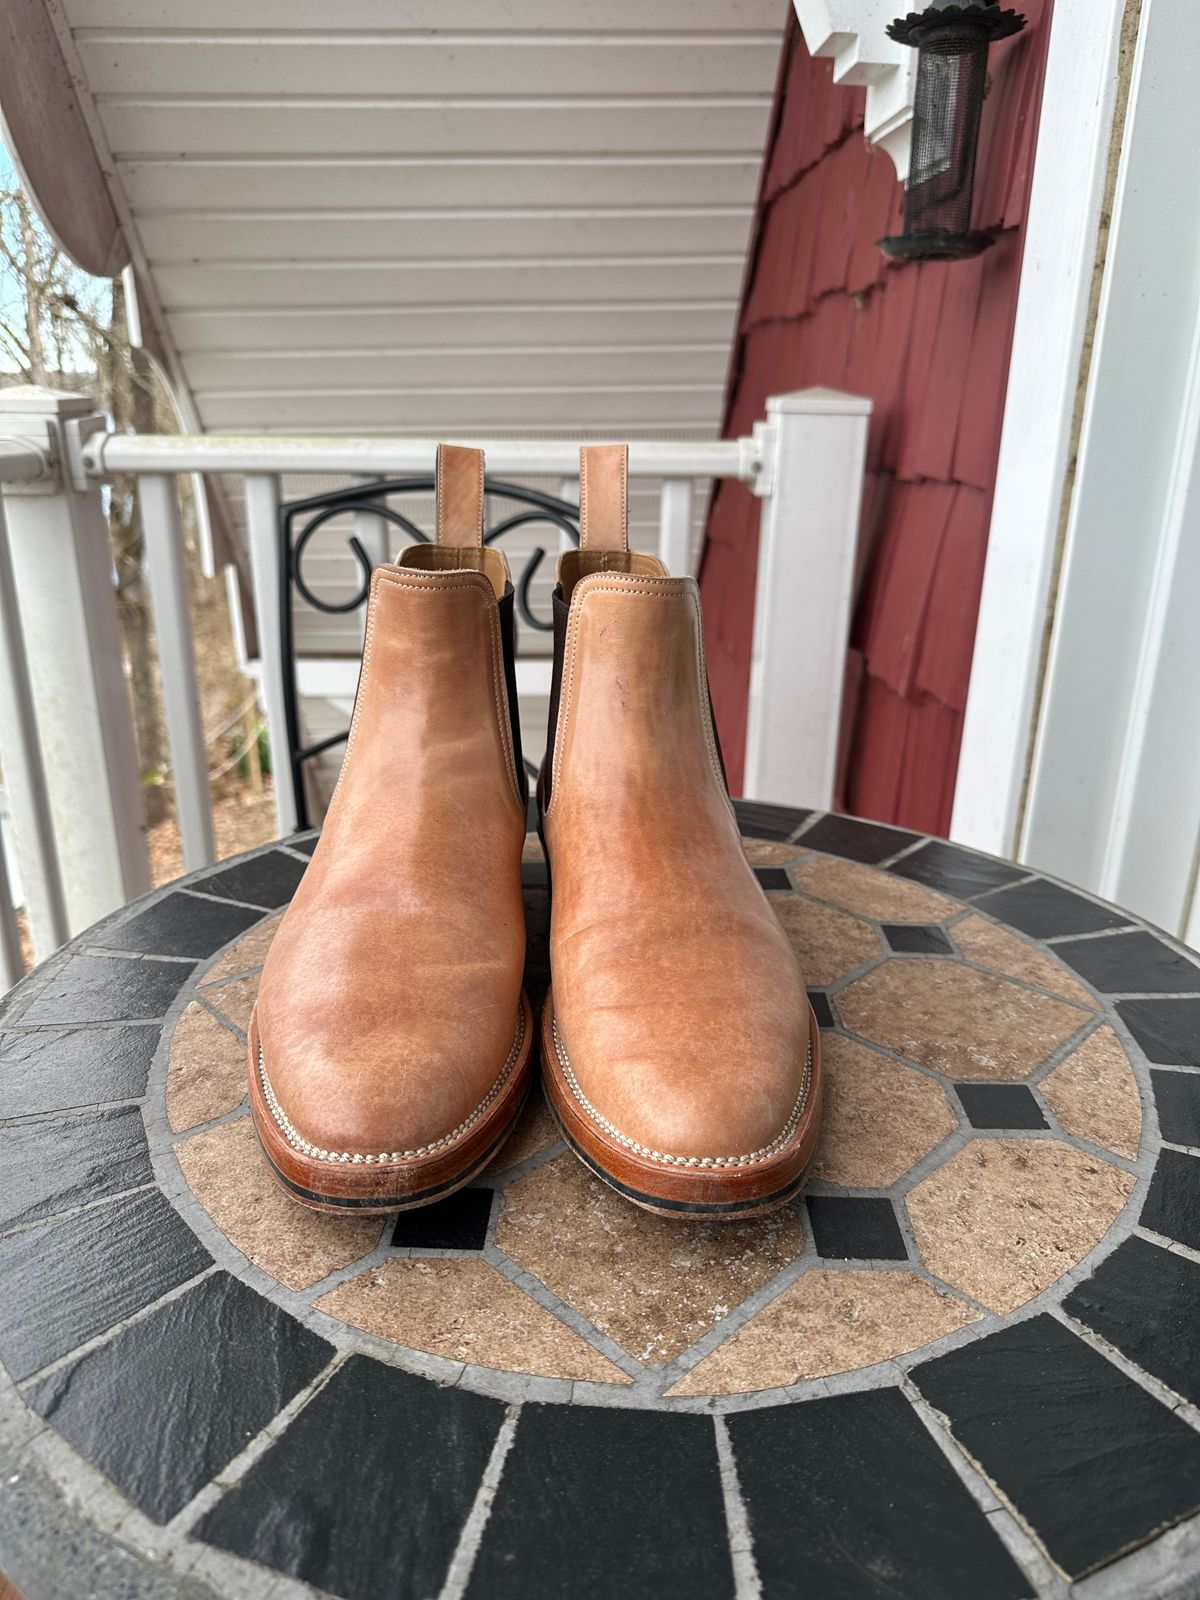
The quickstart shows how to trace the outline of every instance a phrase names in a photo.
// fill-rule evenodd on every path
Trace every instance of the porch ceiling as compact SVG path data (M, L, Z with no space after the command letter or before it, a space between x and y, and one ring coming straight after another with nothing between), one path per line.
M717 431L786 8L774 0L481 0L450 9L440 0L295 0L284 8L271 0L55 0L49 7L140 280L143 311L155 324L174 378L203 429L444 434L712 435Z

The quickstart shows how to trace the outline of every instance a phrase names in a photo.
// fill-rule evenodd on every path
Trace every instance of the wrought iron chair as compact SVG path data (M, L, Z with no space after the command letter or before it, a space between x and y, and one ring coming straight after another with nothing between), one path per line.
M416 542L431 542L431 536L388 502L392 497L433 494L436 481L432 475L366 483L281 504L279 514L281 659L288 746L300 830L311 826L304 765L347 740L349 728L309 746L302 743L297 683L293 605L296 594L308 606L327 615L351 614L367 604L373 563L357 534L351 533L347 541L361 572L361 587L349 600L337 602L322 599L306 582L303 572L303 554L319 528L346 512L367 512L398 528ZM521 527L541 523L555 527L579 545L579 505L517 484L489 478L485 479L485 515L489 498L501 498L528 507L485 529L484 543L492 544ZM524 624L536 631L552 632L552 623L535 615L530 602L531 586L547 551L539 546L532 551L515 581L517 609Z

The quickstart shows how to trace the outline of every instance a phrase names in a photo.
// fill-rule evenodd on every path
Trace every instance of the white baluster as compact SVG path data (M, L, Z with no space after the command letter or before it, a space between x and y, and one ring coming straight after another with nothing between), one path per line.
M154 473L139 478L139 500L171 755L177 815L185 865L189 872L214 862L216 853L207 753L199 697L184 552L175 478Z
M70 932L52 822L50 797L37 726L3 503L0 499L0 754L13 822L16 847L35 957L44 959L69 938ZM12 917L6 872L4 885L0 887L0 916Z
M693 483L691 479L668 478L663 480L660 502L659 555L670 575L678 577L691 576L691 541L693 494Z
M70 930L79 931L150 887L135 736L120 642L107 524L99 487L68 480L64 479L7 486L5 492L12 560ZM0 393L0 431L51 443L62 461L62 437L74 422L79 432L95 423L86 397L18 386Z
M279 479L272 474L250 474L245 479L247 524L259 649L262 697L267 713L278 834L282 837L294 832L297 826L297 810L290 758L283 683L281 616L281 591L282 577L279 532Z

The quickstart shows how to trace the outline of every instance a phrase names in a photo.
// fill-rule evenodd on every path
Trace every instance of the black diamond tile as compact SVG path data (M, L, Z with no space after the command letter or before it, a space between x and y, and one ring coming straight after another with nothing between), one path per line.
M153 1177L141 1114L137 1107L124 1107L81 1116L9 1126L0 1135L0 1230L82 1205L151 1181Z
M270 851L261 855L237 862L196 882L193 886L210 895L217 895L267 909L276 909L291 899L305 871L305 864L283 851Z
M1193 1249L1200 1250L1200 1159L1178 1151L1166 1149L1160 1151L1140 1219L1143 1227L1177 1241Z
M1150 1061L1161 1065L1200 1066L1200 999L1165 999L1119 1001L1116 1007L1118 1014Z
M707 1600L734 1595L713 1425L710 1418L624 1409L527 1404L524 1408L467 1590L468 1600L533 1600L537 1597L655 1596L655 1600Z
M1013 927L1038 939L1097 932L1127 924L1127 916L1050 882L1034 879L1027 882L1000 889L981 897L975 902L978 907Z
M913 924L882 924L882 930L889 946L896 953L911 954L954 955L954 949L947 935L939 927Z
M22 1023L69 1023L162 1018L193 970L194 963L79 954L67 961L19 1018Z
M817 1253L825 1259L906 1259L907 1252L892 1204L888 1199L808 1195L807 1202Z
M1167 1142L1200 1148L1200 1075L1157 1069L1151 1069L1151 1077L1162 1139Z
M363 1356L350 1358L291 1423L282 1436L198 1523L195 1534L207 1543L226 1549L348 1600L380 1600L381 1596L417 1597L438 1594L474 1500L505 1412L501 1402L459 1389L444 1387Z
M392 1239L393 1246L420 1249L444 1249L481 1250L485 1244L493 1197L493 1190L480 1188L465 1188L434 1204L397 1214Z
M1200 1265L1134 1235L1124 1240L1087 1281L1073 1289L1064 1302L1065 1310L1095 1330L1137 1365L1192 1402L1200 1402L1200 1323L1196 1317L1200 1302Z
M0 1034L0 1119L140 1097L145 1093L150 1064L159 1038L159 1029L148 1025L48 1029Z
M15 1380L27 1377L138 1310L211 1265L211 1257L167 1200L155 1190L148 1190L0 1239L0 1354Z
M1024 1600L1033 1592L936 1444L899 1391L892 1388L728 1415L726 1419L750 1526L756 1565L765 1596L813 1596L815 1600L974 1600Z
M1047 1129L1048 1124L1034 1095L1027 1086L1018 1084L992 1084L967 1082L954 1085L972 1127L980 1129Z
M154 955L208 957L261 919L259 914L242 906L223 904L184 891L168 895L120 926L104 932L97 941L107 948L132 950Z
M877 864L912 844L917 836L912 833L850 817L830 814L822 818L806 831L799 843L805 848L869 864Z
M815 990L809 990L808 995L809 1001L817 1020L820 1029L831 1029L836 1027L837 1023L829 997L823 991Z
M308 833L293 835L285 841L290 849L311 857L314 852L320 837L319 830Z
M939 840L931 840L886 870L942 891L960 899L965 899L1005 885L1026 874L1026 869L1016 864L979 854Z
M335 1348L229 1274L220 1271L26 1392L28 1403L155 1522L163 1523L176 1513L326 1366Z
M955 1436L1037 1533L1058 1565L1075 1578L1110 1560L1200 1507L1200 1437L1149 1393L1056 1320L1042 1314L916 1367L910 1376L931 1404L947 1415Z
M741 834L746 837L780 841L788 839L807 819L812 814L810 810L790 808L759 802L735 799L733 805Z
M755 876L762 888L767 891L789 891L793 888L787 872L781 867L764 866L754 867Z
M1146 931L1138 930L1104 937L1058 943L1053 952L1101 993L1200 993L1200 966L1173 950Z

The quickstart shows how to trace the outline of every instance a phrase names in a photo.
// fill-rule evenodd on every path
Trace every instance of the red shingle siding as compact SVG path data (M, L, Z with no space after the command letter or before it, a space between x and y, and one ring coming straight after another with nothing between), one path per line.
M859 555L859 581L843 712L841 804L857 814L944 833L949 824L994 484L1051 0L1026 0L1027 31L992 50L976 186L975 225L1003 230L994 248L974 260L948 264L887 263L875 240L900 229L902 192L889 157L863 138L864 91L833 86L829 62L810 57L794 24L764 180L752 269L744 296L726 422L729 437L747 432L772 394L821 384L873 399ZM724 484L713 501L701 581L713 698L732 784L739 785L743 766L759 505L742 485Z

